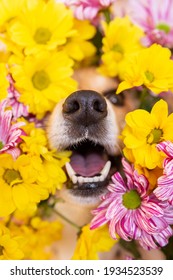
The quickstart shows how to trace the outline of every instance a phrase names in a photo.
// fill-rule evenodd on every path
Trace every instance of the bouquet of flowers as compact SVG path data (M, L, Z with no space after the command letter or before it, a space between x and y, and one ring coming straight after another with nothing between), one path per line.
M100 198L100 205L93 212L93 218L90 224L81 228L72 259L98 259L98 252L109 251L116 241L126 247L128 243L133 245L129 249L136 259L134 240L146 250L161 248L168 259L173 257L170 250L173 232L173 79L173 62L172 58L173 40L173 0L120 0L0 0L0 169L0 259L49 259L56 258L51 245L62 237L62 225L58 219L49 219L55 211L54 205L59 202L55 194L57 189L61 189L67 179L63 167L70 157L70 152L61 152L50 149L44 126L47 116L59 101L77 89L77 83L72 76L75 69L79 69L93 64L101 74L116 79L118 86L115 95L125 90L125 94L129 94L133 91L137 92L139 100L139 108L126 115L124 128L120 136L124 145L122 162L123 172L116 172L113 176L106 195Z

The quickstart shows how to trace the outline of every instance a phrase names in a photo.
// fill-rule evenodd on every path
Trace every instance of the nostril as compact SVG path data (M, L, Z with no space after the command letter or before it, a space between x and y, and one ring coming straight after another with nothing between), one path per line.
M80 106L77 100L66 100L64 104L63 105L63 113L70 114L72 114L79 110Z
M101 112L101 113L106 111L106 103L99 100L95 100L93 103L93 107L95 111L100 112Z

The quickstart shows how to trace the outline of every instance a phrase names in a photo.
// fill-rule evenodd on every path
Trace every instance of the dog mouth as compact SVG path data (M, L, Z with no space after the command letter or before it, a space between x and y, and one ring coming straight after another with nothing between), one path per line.
M87 196L99 195L105 191L106 187L109 183L111 177L114 172L117 171L118 163L120 162L119 157L114 157L109 155L109 152L105 148L105 147L99 144L89 140L84 140L76 144L69 146L68 149L72 151L72 155L70 161L71 162L66 163L66 171L68 175L69 179L68 181L68 185L74 195Z

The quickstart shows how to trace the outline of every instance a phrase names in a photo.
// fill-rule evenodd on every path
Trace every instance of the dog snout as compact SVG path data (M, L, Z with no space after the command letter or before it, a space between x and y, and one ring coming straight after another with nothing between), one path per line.
M107 105L105 100L103 96L100 94L94 91L88 90L81 90L73 93L66 99L63 105L63 114L65 118L73 122L81 122L86 125L95 123L99 122L107 116Z

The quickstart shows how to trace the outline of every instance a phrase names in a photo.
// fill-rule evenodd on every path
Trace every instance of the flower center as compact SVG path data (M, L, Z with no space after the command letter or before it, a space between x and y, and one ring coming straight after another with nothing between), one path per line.
M119 44L115 44L112 48L112 50L118 52L122 54L124 53L124 51L121 45Z
M40 91L45 89L49 86L50 82L50 79L47 73L43 70L35 72L33 76L32 77L32 81L33 85L36 89L40 90Z
M20 180L21 182L22 178L19 172L20 171L17 171L13 169L7 169L4 174L3 177L3 178L6 182L6 183L10 185L16 180Z
M153 73L149 72L151 71L146 71L145 74L146 77L149 82L153 82L155 78L154 77Z
M131 191L124 194L123 197L123 205L128 209L134 209L139 208L139 207L141 204L141 200L140 196L136 190L131 190Z
M4 247L0 245L0 256L4 255L3 254Z
M150 133L147 137L147 143L150 144L161 143L159 142L163 139L161 139L163 135L163 131L160 129L156 129L156 128L152 130L151 131Z
M169 33L171 29L170 26L166 25L168 24L163 23L159 23L156 27L158 29L165 32L165 33Z
M4 145L2 141L0 141L0 151L4 146Z
M51 33L49 29L45 28L38 28L35 33L34 38L35 42L39 44L45 44L49 41L51 37Z

